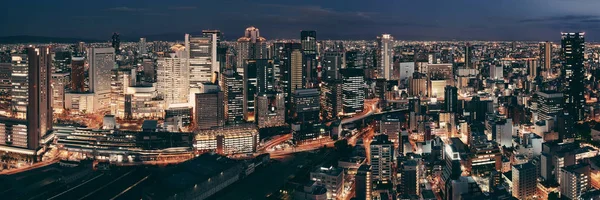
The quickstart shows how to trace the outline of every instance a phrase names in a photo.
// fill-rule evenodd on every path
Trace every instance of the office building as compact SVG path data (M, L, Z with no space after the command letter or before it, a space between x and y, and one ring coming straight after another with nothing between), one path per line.
M186 58L184 57L185 47L181 45L176 45L171 48L172 52L166 57L159 57L157 63L157 91L164 101L167 108L177 104L184 104L188 103L190 91L189 71Z
M228 70L224 72L222 76L224 88L225 112L225 120L228 125L244 123L244 86L243 77L233 70Z
M258 131L255 126L249 125L243 126L233 126L217 127L198 131L194 139L193 144L194 149L198 151L213 151L219 154L232 154L251 153L256 152L260 139Z
M11 102L12 80L12 65L10 60L8 60L4 63L0 63L0 113L6 116L8 116L12 113L11 106Z
M372 166L364 164L359 167L355 176L355 198L360 199L371 199L372 184L373 182L371 170Z
M120 38L119 33L114 32L112 36L112 47L114 50L115 55L119 53L120 51ZM84 50L84 47L83 49L81 44L79 50L81 52L85 51Z
M266 43L266 39L260 36L259 29L254 27L247 27L244 33L244 36L238 39L236 48L237 56L236 66L237 72L244 76L245 74L244 70L245 66L248 60L259 59L268 59L268 51Z
M330 52L325 52L322 63L324 72L322 75L322 79L331 81L332 80L336 80L341 79L340 72L342 68L343 56L343 52L335 51L328 51Z
M584 95L585 87L583 82L585 74L584 62L585 46L585 41L584 37L585 33L562 33L561 41L563 65L561 77L563 80L563 86L565 101L565 107L570 115L573 117L574 121L581 121L585 119L585 100Z
M285 126L285 111L284 98L282 93L268 92L270 93L262 93L257 96L257 122L259 128L276 127Z
M140 55L147 54L147 45L146 38L140 38L138 44L138 50Z
M189 34L185 34L185 50L187 51L187 55L189 66L189 77L190 87L195 88L200 88L200 83L207 82L211 82L215 73L220 73L219 68L219 63L217 60L217 48L219 44L220 34L218 31L203 31L203 34L199 36L193 36Z
M52 73L51 81L52 95L52 104L53 112L56 113L62 113L64 109L65 88L67 87L69 79L69 73Z
M401 145L403 144L399 142L399 135L402 130L402 123L401 118L399 115L387 114L382 116L379 127L380 127L379 132L388 136L389 140L393 142L398 143Z
M394 49L394 38L389 34L385 34L377 37L377 56L378 54L377 62L378 78L382 78L388 80L392 80L393 65L394 61L393 60L394 52L393 47Z
M470 69L476 68L472 65L472 47L470 43L468 43L465 45L464 52L464 56L465 68Z
M544 120L551 120L553 121L557 119L558 114L560 114L563 109L563 94L559 92L553 91L536 91L537 99L537 120L543 121Z
M303 86L306 88L312 88L314 83L317 81L318 77L317 66L318 66L317 59L317 50L316 31L301 31L302 58L303 78Z
M299 89L294 91L293 97L294 117L297 122L304 123L315 122L319 121L320 105L320 94L317 88L312 88L310 89Z
M392 183L394 171L393 173L394 155L394 144L389 140L387 135L380 134L380 135L375 136L373 140L370 144L370 159L369 159L372 171L372 176L374 181L380 181L384 183Z
M73 92L83 92L86 90L85 87L85 57L73 56L71 59L71 78L70 76L71 81L70 90Z
M560 193L561 197L569 199L580 199L581 195L585 194L591 187L590 165L585 163L563 167L560 170Z
M143 69L143 78L144 82L151 83L157 82L156 81L156 73L157 75L155 63L153 60L154 59L148 59L146 58L142 60L142 64L141 65Z
M0 119L0 150L6 152L26 155L30 161L36 161L39 148L47 142L51 141L51 137L47 137L52 129L52 106L51 101L52 97L51 84L51 59L50 50L45 47L34 48L33 46L26 49L26 54L16 54L12 56L12 84L13 86L11 94L13 113L11 118L4 118Z
M194 119L196 123L198 130L205 130L210 129L216 127L222 127L224 124L224 101L223 92L217 91L219 92L203 93L195 93L195 99L196 104L194 114Z
M364 108L365 90L364 91L365 84L364 75L364 71L360 69L342 69L341 71L343 79L343 109L344 115L351 115L362 112Z
M285 101L286 107L286 121L291 117L292 109L291 105L293 92L297 89L302 89L302 62L301 43L274 43L273 46L274 55L273 56L274 64L279 66L279 76L278 90L282 90L284 94Z
M408 160L403 162L402 163L401 167L400 188L400 194L403 195L416 195L420 194L419 174L420 174L419 170L419 166L416 160Z
M310 179L320 185L324 186L327 190L327 199L339 199L344 191L344 178L345 174L343 169L331 167L327 168L325 167L321 167L314 172L310 172Z
M248 122L254 122L255 118L255 103L258 87L258 70L259 66L266 67L262 65L268 65L268 60L248 60L246 65L244 67L243 83L244 87L244 103L243 107L244 119Z
M536 169L534 165L530 163L524 163L526 164L514 165L512 168L512 193L513 197L520 199L524 199L531 198L536 194L537 182L537 178Z
M456 87L448 85L444 88L444 109L446 112L453 113L458 113L458 91L457 87Z
M542 71L544 71L549 74L551 69L552 63L552 43L548 41L540 43L540 60L542 68ZM547 77L547 75L543 75L546 77Z
M90 48L88 53L89 69L89 91L94 93L94 100L98 106L95 106L96 110L87 110L90 112L101 112L110 110L111 99L110 95L111 91L111 81L112 69L115 68L115 55L111 48Z
M321 84L321 103L322 111L321 115L324 120L330 120L337 119L339 115L343 114L343 83L340 81L328 81Z
M250 60L248 61L248 65L256 65L257 85L257 86L256 90L257 94L264 93L266 93L274 90L275 82L274 65L273 60L261 59L257 59L259 60ZM255 68L253 67L248 67L249 70ZM249 72L247 73L249 76L253 73Z
M164 112L165 108L164 101L160 99L156 89L157 84L143 84L138 85L134 85L126 87L124 97L125 101L123 106L125 118L130 119L160 119L164 116Z

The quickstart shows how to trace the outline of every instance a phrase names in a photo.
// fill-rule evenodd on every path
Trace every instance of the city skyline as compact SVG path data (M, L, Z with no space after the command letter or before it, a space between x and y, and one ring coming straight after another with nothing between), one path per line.
M0 37L25 35L103 40L113 32L120 32L124 40L134 41L139 37L146 37L150 40L169 40L175 36L187 33L198 33L207 29L217 29L223 32L228 42L241 36L239 29L253 25L262 29L264 37L271 39L297 38L299 30L317 30L320 39L370 39L382 33L389 33L399 40L531 40L540 41L547 40L556 41L555 32L587 31L587 41L597 41L600 35L600 16L593 8L600 6L600 2L589 0L542 0L519 1L514 0L483 2L473 0L416 2L412 1L375 1L368 4L356 0L348 1L343 4L334 1L328 2L312 1L300 3L264 0L252 3L239 0L203 3L187 1L180 1L165 3L161 1L111 1L74 3L69 1L59 1L50 3L42 2L43 6L35 7L16 2L7 2L8 7L12 8L0 14L2 18L9 19L21 13L29 14L20 18L28 21L28 26L22 26L21 20L4 20ZM52 12L56 10L79 10L81 14Z

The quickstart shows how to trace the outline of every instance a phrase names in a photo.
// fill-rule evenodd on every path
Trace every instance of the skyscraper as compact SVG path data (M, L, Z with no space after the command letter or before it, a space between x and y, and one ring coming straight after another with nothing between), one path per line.
M257 74L257 94L264 93L266 93L274 90L275 82L274 65L273 60L261 59L257 60L248 60L249 64L253 64L252 63L256 64Z
M224 124L224 103L223 92L219 91L207 93L196 93L195 96L196 104L194 113L195 115L194 119L196 122L197 129L202 130L210 129L214 127L222 127Z
M138 44L139 55L140 54L146 54L147 52L147 45L146 38L140 38Z
M525 199L533 197L535 195L537 186L537 178L536 169L534 165L530 163L524 163L526 164L514 165L512 168L512 195L519 199Z
M443 89L445 90L444 101L444 105L445 111L452 113L457 113L458 111L458 97L457 88L453 86L448 85Z
M552 58L552 43L548 41L540 43L540 58L542 69L542 71L544 71L548 74L550 73Z
M591 187L590 186L591 179L590 174L590 165L586 163L580 163L580 164L562 167L560 170L560 192L561 196L570 199L579 199L581 195L588 191Z
M71 60L71 87L70 89L74 92L84 92L85 90L85 70L84 66L85 62L85 57L73 56Z
M387 135L381 134L374 137L372 142L370 144L370 157L369 161L372 168L372 176L375 181L388 182L393 182L393 173L392 173L394 161L394 144L389 140Z
M585 77L584 76L585 71L584 66L585 41L584 37L585 33L562 33L561 44L562 50L563 68L562 70L563 88L565 96L566 108L575 121L581 121L585 119L585 109L584 111L585 103L584 93L585 87L583 81Z
M47 141L44 137L52 128L52 108L51 104L52 94L50 83L51 79L51 59L50 50L45 47L33 48L35 47L29 47L26 54L18 54L12 56L12 82L13 86L12 95L12 103L13 113L12 118L4 118L0 119L0 148L4 151L33 156L33 161L42 142Z
M237 56L236 68L239 74L240 73L243 77L245 73L243 70L248 60L253 59L268 59L268 50L266 44L266 38L260 37L260 33L258 28L252 27L248 27L245 31L244 36L238 39L236 48Z
M244 105L243 109L244 113L244 119L249 122L254 122L255 118L255 104L256 96L258 88L258 67L262 65L266 65L268 60L248 60L246 65L244 67L244 73L243 77L244 83Z
M244 120L244 86L243 77L238 74L233 70L228 70L223 73L222 79L224 87L225 115L226 123L230 125L235 124L241 124Z
M464 56L465 68L470 69L475 68L472 65L472 60L471 62L472 56L472 47L470 43L467 43L465 46Z
M120 41L119 34L115 32L112 36L112 48L114 49L114 53L117 54L119 53L120 49ZM80 47L79 50L81 53L82 51L83 53L84 49Z
M403 162L402 161L401 171L401 175L400 194L405 195L416 195L420 194L419 189L419 173L418 168L419 166L416 160L408 160Z
M301 37L302 53L303 57L302 62L304 73L303 71L304 81L303 86L306 88L312 88L318 77L318 73L317 68L318 67L317 60L317 50L316 31L301 31Z
M103 111L110 108L111 77L112 73L111 72L115 65L115 55L111 48L90 48L88 55L90 67L89 74L90 92L93 92L95 100L98 106L93 106L100 109L89 112Z
M536 92L537 98L537 120L550 120L554 121L563 109L563 104L562 106L563 98L563 94L555 91L540 91Z
M157 91L162 98L164 99L166 108L170 107L174 104L181 104L188 103L190 90L189 83L189 71L187 63L187 58L185 58L185 47L179 44L170 48L173 52L168 55L168 57L162 57L158 58L157 71Z
M294 115L297 122L304 123L311 123L319 121L320 105L320 94L317 88L312 88L310 89L298 89L294 91L293 97Z
M316 31L312 30L304 30L302 31L301 32L301 39L302 51L306 54L317 54L317 48Z
M393 64L393 59L394 53L393 46L394 38L389 34L384 34L381 36L377 37L377 42L378 44L377 49L378 59L377 57L378 74L378 78L383 78L387 80L392 80Z
M217 31L203 31L203 35L199 36L193 36L189 34L185 34L185 48L187 52L189 67L189 75L190 87L195 88L200 88L200 83L207 82L211 82L213 75L215 72L219 73L219 63L217 60L217 49L219 42L220 33Z
M282 93L269 92L267 93L259 93L257 97L257 120L259 128L273 127L282 126L285 124L285 111L284 98Z
M345 115L351 115L356 113L360 113L364 108L365 91L364 90L365 85L364 74L364 70L360 69L342 69L341 72L343 79L343 111Z

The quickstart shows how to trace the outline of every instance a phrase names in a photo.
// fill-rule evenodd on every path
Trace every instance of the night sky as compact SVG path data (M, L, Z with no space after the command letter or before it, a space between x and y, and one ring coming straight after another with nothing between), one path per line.
M233 40L241 36L245 27L254 26L260 29L262 36L268 39L298 38L300 30L317 30L318 39L373 39L379 34L390 33L398 40L442 40L449 39L468 40L472 39L491 40L560 40L560 31L586 31L588 40L600 41L600 0L277 0L66 0L29 0L21 1L3 0L0 15L0 36L27 35L61 37L73 37L91 39L109 39L113 31L118 32L124 37L143 37L168 34L176 35L188 32L192 33L207 29L219 29L224 33L227 40Z

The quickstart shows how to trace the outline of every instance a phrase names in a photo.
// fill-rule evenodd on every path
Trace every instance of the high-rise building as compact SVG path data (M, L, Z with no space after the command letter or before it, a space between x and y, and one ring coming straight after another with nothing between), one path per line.
M563 94L559 92L553 91L536 91L537 99L537 113L536 111L538 121L547 120L552 120L552 121L556 120L558 115L563 109L562 102L563 104Z
M259 128L276 127L285 125L285 111L284 98L282 93L268 92L270 93L260 93L257 97L257 120Z
M268 59L268 51L266 43L266 39L260 36L259 29L254 27L249 27L244 31L244 36L238 39L236 49L237 57L236 68L239 73L244 77L245 72L243 71L248 60L255 59Z
M374 181L380 181L385 183L389 183L393 181L393 176L394 152L394 144L389 140L387 135L380 134L374 137L373 140L370 144L370 157L369 161L372 168L372 175Z
M76 92L84 92L85 90L85 67L84 69L85 61L85 57L73 56L71 60L71 88L70 86L71 91Z
M244 119L249 122L255 122L255 103L258 87L258 70L259 66L267 65L269 60L260 60L248 60L246 65L244 67L244 73L243 78L244 84L244 104L243 109L244 115Z
M310 179L321 185L325 186L327 190L327 199L339 199L342 195L344 191L344 180L345 174L343 169L331 167L328 168L322 167L313 172L310 172Z
M224 86L225 112L225 117L226 123L230 125L243 123L244 119L244 114L243 110L244 106L244 86L243 77L233 70L228 70L223 73L222 80Z
M189 71L187 63L187 58L184 57L185 47L181 45L176 45L171 48L173 52L168 55L168 57L159 57L157 63L157 91L164 100L167 108L171 107L172 105L188 103L190 91L189 75Z
M52 95L52 104L53 112L56 113L62 113L65 107L64 103L65 93L65 89L68 83L69 77L69 73L52 73L51 81Z
M551 69L552 61L552 43L548 41L540 43L540 62L541 60L542 71L544 71L549 74Z
M50 140L45 137L52 128L52 108L51 101L52 97L51 84L51 60L50 50L45 47L33 48L35 47L29 47L26 54L17 54L12 56L12 83L13 87L12 94L12 102L13 114L11 118L4 118L0 119L0 150L10 152L32 156L32 160L36 160L37 151L39 147Z
M196 104L194 113L195 115L194 119L196 123L197 129L201 130L205 130L210 129L216 127L220 127L224 126L224 103L223 92L219 91L218 92L202 93L196 93L195 98Z
M320 101L319 103L320 95L318 89L314 88L309 89L299 89L295 90L293 96L294 116L297 122L306 123L312 122L316 122L319 120L320 106Z
M403 195L416 195L420 194L419 173L417 160L408 160L403 162L402 161L401 172L401 184L399 184L400 188L400 194Z
M580 163L580 164L563 167L560 170L560 193L562 197L566 197L568 199L580 199L581 196L591 188L590 165L586 163Z
M341 72L343 80L343 109L344 115L351 115L362 112L364 108L365 91L364 89L365 85L364 74L364 70L360 69L342 69Z
M317 66L318 68L317 57L317 50L316 31L301 31L301 38L302 52L303 58L302 56L303 80L303 86L306 88L312 88L314 84L318 79L318 73Z
M465 68L470 69L474 68L474 66L472 66L472 60L471 62L472 56L472 47L470 43L467 43L465 47L464 56Z
M387 80L391 80L392 78L393 67L394 45L393 47L394 42L394 38L389 34L383 34L382 36L378 36L377 39L378 46L377 47L377 52L378 56L377 61L378 78L383 78Z
M120 42L119 33L114 32L112 36L112 48L114 49L114 53L117 54L119 53L120 49ZM82 46L80 45L79 51L82 52L84 51L84 49L80 47Z
M146 38L140 38L138 44L139 55L140 54L146 54L147 52L147 45Z
M584 76L585 73L584 64L585 44L584 33L562 33L561 43L563 64L562 69L563 88L565 96L565 106L569 113L573 117L575 121L581 121L585 119L585 102L584 93L585 87L583 82L585 77Z
M304 30L302 31L301 32L301 39L302 51L306 54L317 54L317 48L316 31L312 30Z
M340 72L342 68L342 66L344 58L343 59L344 54L343 52L335 51L333 52L326 52L324 56L323 55L323 60L322 62L324 71L324 75L322 75L324 80L336 80L341 79Z
M514 165L512 168L512 194L515 198L522 199L532 198L536 194L537 182L537 178L536 169L534 165L530 163L524 163L526 164Z
M330 120L337 119L338 116L343 113L343 85L341 81L326 81L321 84L321 96L322 118L326 120Z
M259 59L257 60L249 60L249 65L256 65L257 75L257 94L264 93L266 93L274 90L275 82L274 65L273 60L263 59Z
M402 128L402 121L399 115L388 114L382 116L381 119L379 127L380 127L379 132L388 136L389 140L393 142L398 143L402 146L402 144L399 140L399 135L401 134Z
M89 79L90 87L89 85L90 92L94 92L94 99L98 106L94 106L99 110L94 110L89 112L93 112L109 110L110 106L111 81L112 69L115 68L115 58L114 53L111 48L90 48L88 53L89 65Z
M457 87L451 86L449 85L444 88L444 110L450 113L457 113L458 111L458 91Z
M9 116L11 112L11 99L12 83L11 79L12 75L12 65L9 60L5 63L0 63L0 112L4 115Z
M200 83L207 82L211 82L215 73L219 73L219 63L217 59L217 49L220 38L220 33L217 31L203 31L203 35L199 36L193 36L189 34L185 34L185 48L187 52L189 67L189 77L190 87L195 88L200 88Z
M372 178L371 167L372 166L364 164L359 167L355 176L355 195L356 199L371 199L372 182L373 182Z

